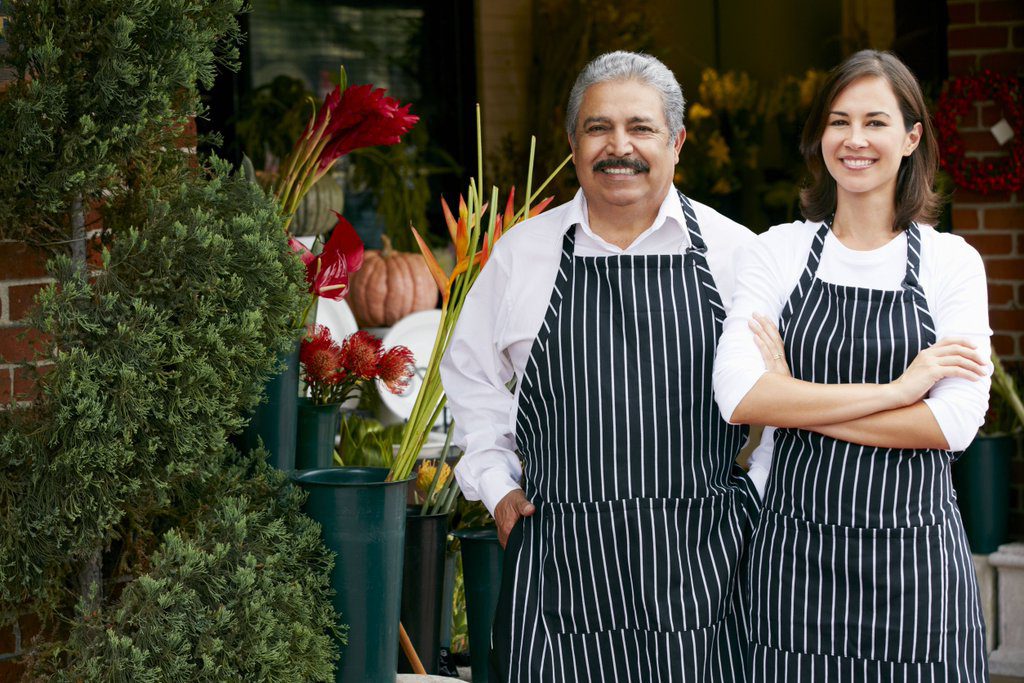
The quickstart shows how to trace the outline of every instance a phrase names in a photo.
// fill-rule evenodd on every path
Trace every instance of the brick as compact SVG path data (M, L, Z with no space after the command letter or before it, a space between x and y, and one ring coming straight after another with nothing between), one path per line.
M990 325L994 331L1005 332L1018 332L1024 330L1024 310L997 310L990 310Z
M983 22L1012 21L1024 20L1024 4L1017 0L989 0L980 3L979 9L980 19Z
M989 103L981 106L980 117L980 125L982 128L989 129L999 121L1004 118L1004 113L1002 107L993 103Z
M13 400L13 369L0 367L0 407L5 406ZM0 632L0 654L8 653L8 651L3 649L3 642L4 634Z
M38 367L34 370L22 367L16 367L13 371L13 393L15 401L30 401L35 400L38 392L38 378L46 374L53 365L44 365Z
M950 4L948 7L948 18L950 27L957 24L972 24L976 23L977 15L977 7L973 4L964 4L954 5Z
M994 349L1003 357L1013 357L1016 353L1015 337L1007 334L993 334L991 341Z
M976 152L1000 152L1003 148L998 142L990 131L986 130L985 131L961 132L960 134L964 142L967 153Z
M948 59L948 65L950 76L966 76L971 74L977 69L978 59L976 55L951 55Z
M992 280L1011 280L1024 278L1024 258L985 258L985 269L988 278Z
M1013 237L1009 234L986 234L985 231L969 231L960 235L983 255L990 256L1003 256L1012 254L1013 250Z
M26 672L26 666L21 662L17 660L0 661L0 683L18 683L24 680L24 676Z
M0 243L0 279L22 279L46 276L45 265L48 256L42 251L31 247L22 242L4 241Z
M956 205L969 204L983 204L1008 203L1011 199L1011 194L1006 192L1002 193L995 193L987 195L979 193L960 187L955 187L952 198Z
M1014 287L1009 284L994 283L988 282L988 300L990 306L1005 306L1014 303L1015 294Z
M979 226L978 211L975 209L954 209L952 213L952 221L953 229L957 231L970 230L976 230Z
M43 284L31 284L27 285L11 285L9 289L10 315L9 320L14 321L23 320L35 305L34 300L37 293L48 285Z
M7 625L9 626L0 627L0 655L17 653L16 646L16 639L13 625Z
M1010 74L1017 72L1024 69L1024 50L1010 51L981 55L980 60L980 69L989 69L995 72Z
M1008 47L1008 31L1006 27L996 26L977 26L966 28L956 28L948 30L948 48L952 50L961 49L979 49Z
M0 359L9 363L16 363L30 360L45 354L45 335L35 329L26 327L11 327L7 328L0 328Z
M1024 26L1017 26L1013 28L1012 35L1013 46L1016 48L1024 48Z
M983 224L986 229L1024 229L1024 206L1015 206L1017 207L999 208L988 208L983 210Z

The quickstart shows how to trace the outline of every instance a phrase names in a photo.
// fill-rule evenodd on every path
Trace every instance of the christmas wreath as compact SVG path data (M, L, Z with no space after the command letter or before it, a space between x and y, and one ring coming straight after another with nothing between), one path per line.
M1024 186L1024 104L1019 81L1008 76L985 70L975 75L952 78L939 98L935 118L941 153L941 167L950 174L957 185L983 194L1014 192ZM958 120L973 110L974 102L990 99L1001 108L1003 117L1014 131L1008 146L1008 155L994 158L970 158L966 156L966 145L957 127Z

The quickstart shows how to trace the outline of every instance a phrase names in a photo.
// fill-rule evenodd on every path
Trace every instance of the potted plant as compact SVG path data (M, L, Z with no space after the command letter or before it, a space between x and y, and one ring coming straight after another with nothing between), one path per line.
M958 495L958 501L971 549L976 555L993 553L1006 539L1009 500L1010 462L1016 452L1024 419L1024 409L1013 374L1004 367L997 354L993 351L992 362L994 367L989 408L984 425L978 435L954 466L954 479Z
M335 463L334 447L339 428L342 404L355 395L371 380L378 380L385 390L398 395L406 390L414 371L412 351L402 345L385 350L380 338L366 331L361 330L349 336L340 344L333 339L328 328L322 325L310 326L301 346L300 361L309 396L298 399L298 440L296 448L296 469L300 470L332 467Z
M354 150L366 147L396 144L418 121L418 117L409 113L409 105L403 105L372 85L348 86L345 71L341 68L339 83L311 115L299 139L283 162L273 187L273 193L285 221L284 227L287 232L304 198L315 184L326 176L340 159ZM258 407L243 438L243 445L251 449L261 440L270 454L271 463L280 469L291 470L294 466L298 408L298 339L319 297L343 299L349 292L349 276L361 267L363 259L363 244L350 224L335 212L338 219L330 238L318 254L293 239L288 242L306 266L310 297L309 303L295 317L296 345L293 351L280 359L281 373L268 382L265 390L266 402ZM252 181L257 182L251 164L245 166Z

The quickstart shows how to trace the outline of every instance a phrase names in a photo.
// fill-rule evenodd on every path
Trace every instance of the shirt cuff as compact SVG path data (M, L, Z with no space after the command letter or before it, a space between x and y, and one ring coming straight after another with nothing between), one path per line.
M478 485L478 489L483 503L493 518L496 505L511 491L520 488L519 483L512 478L507 472L496 469L486 472L481 476Z
M968 424L968 420L946 401L934 398L925 398L924 402L931 411L948 445L948 450L954 452L964 451L971 443L975 437L979 428L979 424Z

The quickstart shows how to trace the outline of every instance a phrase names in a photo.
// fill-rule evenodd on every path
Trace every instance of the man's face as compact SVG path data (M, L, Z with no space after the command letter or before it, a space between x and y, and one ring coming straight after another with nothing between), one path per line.
M671 141L660 93L652 87L635 81L612 81L592 85L584 94L577 121L575 145L570 139L578 180L592 209L647 205L660 206L670 187L685 135L684 129Z

